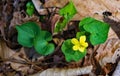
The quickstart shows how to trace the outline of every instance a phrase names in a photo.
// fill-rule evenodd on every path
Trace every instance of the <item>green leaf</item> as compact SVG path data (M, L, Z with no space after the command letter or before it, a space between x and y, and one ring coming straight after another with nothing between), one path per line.
M60 8L59 14L64 17L64 18L69 20L70 19L77 13L77 11L72 1L70 1L69 4L61 9Z
M41 30L40 28L36 23L32 22L28 22L26 23L25 23L19 26L16 26L16 28L18 32L18 40L19 44L20 44L26 47L30 47L34 46L34 47L39 54L43 55L47 55L53 53L55 46L54 48L54 44L50 43L47 42L52 40L52 36L50 32Z
M52 34L50 32L46 31L43 31L43 29L40 33L40 35L39 35L43 40L50 41L52 40Z
M77 32L76 37L77 39L81 38L79 37L85 35L85 31L81 31L83 32Z
M71 42L71 39L67 39L69 40L64 41L64 43L63 43L61 48L63 53L65 56L65 58L67 62L74 61L78 61L83 58L86 54L86 49L83 53L79 51L75 51L72 49L73 45Z
M61 21L57 22L55 26L55 30L53 31L58 32L59 32L63 30L72 17L77 13L77 11L72 1L70 1L70 3L61 9L60 9L59 13L62 17L63 16L64 19Z
M95 45L100 44L105 42L108 36L109 29L109 25L106 23L102 22L90 17L88 17L82 20L81 21L79 25L79 28L83 30L81 31L85 31L89 33L90 33L90 41L92 45Z
M34 6L32 2L28 2L26 5L26 9L27 7L26 11L29 16L32 16L34 12L35 11Z
M79 24L79 27L80 31L85 31L83 27L86 23L87 24L91 23L95 21L95 19L90 17L85 17L87 18L82 19Z
M66 19L64 19L61 23L61 21L56 23L55 26L54 32L57 32L62 31L69 21Z
M17 26L16 27L16 28L18 32L18 40L19 44L20 44L26 47L32 47L33 45L33 41L35 36L39 34L40 30L40 28L36 23L32 22L27 22L21 25Z
M50 43L49 43L45 40L41 40L41 37L40 40L38 36L34 41L34 46L37 52L42 55L47 55L53 53L54 49L54 44Z
M34 46L37 52L42 55L47 55L53 53L54 49L54 44L50 43L47 42L52 40L52 36L50 32L41 30L39 35L36 36L34 40Z

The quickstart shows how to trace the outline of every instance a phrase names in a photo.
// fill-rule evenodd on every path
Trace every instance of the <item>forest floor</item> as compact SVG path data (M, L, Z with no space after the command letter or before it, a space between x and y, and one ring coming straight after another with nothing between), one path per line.
M111 16L115 14L108 11L104 11L100 16L93 16L93 14L88 10L89 13L84 13L85 11L82 12L78 11L79 13L68 23L66 28L61 32L57 34L53 32L57 21L62 17L58 14L58 11L66 5L68 4L68 0L39 0L35 0L38 1L38 4L36 2L32 4L36 7L32 16L29 16L26 11L27 7L26 6L27 3L31 1L32 0L1 0L0 3L0 76L30 76L28 75L35 76L74 76L107 76L105 75L112 76L119 76L120 74L120 61L120 39L119 41L120 35L120 21L118 17L117 19L117 14L115 18L111 17ZM61 50L62 43L67 39L74 38L79 29L78 30L79 25L79 21L83 18L89 16L90 16L107 23L111 26L109 31L108 38L105 43L95 46L89 45L86 56L77 62L71 61L73 62L67 62L64 55ZM17 39L18 33L18 32L15 27L24 23L29 21L36 22L41 28L42 30L46 30L50 32L52 34L52 38L53 38L51 42L55 44L55 49L53 53L46 56L42 56L35 51L34 47L24 47L18 43ZM77 7L77 9L86 10L87 10L85 7L85 9L81 7ZM43 71L49 74L49 75L41 74ZM74 70L72 74L70 71L70 69ZM82 71L78 74L76 72L80 70ZM70 74L66 74L65 72L69 73ZM50 70L48 69L52 69L52 71ZM38 10L37 5L39 8ZM94 12L95 8L93 11ZM117 69L115 68L118 67Z

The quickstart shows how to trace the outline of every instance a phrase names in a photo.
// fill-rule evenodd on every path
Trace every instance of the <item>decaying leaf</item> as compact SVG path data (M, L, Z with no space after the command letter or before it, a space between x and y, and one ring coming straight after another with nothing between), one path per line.
M119 3L120 5L120 1L118 0L91 0L93 1L89 0L84 1L82 0L73 0L74 4L75 4L76 8L78 11L78 12L80 18L79 19L87 16L96 17L98 20L99 18L102 19L104 11L105 12L111 12L112 14L113 15L109 18L119 21L117 20L120 20L119 15L120 15L120 11L119 7L120 9ZM96 5L97 3L97 7ZM96 16L97 15L99 16Z
M15 52L15 51L10 49L10 48L7 47L5 43L1 41L0 46L0 57L3 62L4 62L4 64L0 63L3 65L6 64L10 64L11 69L14 69L15 71L19 71L25 74L30 74L34 72L36 70L32 69L34 68L34 64L33 67L32 66L31 68L32 64L29 60L29 58L28 60L25 54L24 49L25 48L21 48L19 52ZM5 66L6 68L8 67L6 66ZM4 71L4 69L1 70Z
M74 69L69 68L65 69L67 68L59 69L61 68L56 68L48 69L42 72L35 75L31 75L34 76L71 76L82 75L91 73L91 72L93 68L93 66L91 65L89 66L88 66L80 68L72 68Z
M7 46L5 42L0 40L0 58L5 59L5 58L9 58L15 54L15 51L14 51L7 47Z
M115 63L117 59L118 57L119 59L120 53L120 40L115 38L111 38L113 39L109 39L106 43L100 45L96 52L97 52L97 55L94 57L98 60L96 61L99 61L100 65L103 66L104 66L108 63Z
M111 64L115 64L117 61L119 57L120 59L120 40L116 38L112 38L108 40L107 39L106 43L100 45L96 51L97 53L95 57L97 61L98 63L99 61L100 66L103 68L106 73L106 74L110 72L112 68L115 68L111 66L113 65Z
M46 1L47 2L43 5L46 7L63 7L70 1L68 0L50 0Z
M15 71L6 73L6 75L13 76L18 76L17 74L15 75L16 72L24 73L24 75L32 74L36 72L41 71L36 75L32 75L35 76L68 76L81 75L90 73L91 75L92 76L91 71L91 70L95 69L91 66L89 66L89 64L91 65L91 58L94 57L93 52L93 48L90 49L88 48L87 54L84 59L79 62L68 63L64 62L64 58L63 54L59 52L59 51L63 41L61 38L64 37L63 39L74 37L70 35L71 30L68 30L67 33L62 36L57 37L53 38L53 41L57 46L55 50L55 53L49 56L45 57L43 57L36 55L32 52L31 52L31 48L27 48L27 50L26 49L18 47L17 50L21 49L20 50L19 52L15 50L10 49L7 45L11 45L15 42L13 41L16 37L16 34L13 36L11 32L11 27L14 28L15 26L28 21L32 21L37 22L40 24L40 19L36 12L37 10L39 14L40 15L44 15L48 14L47 18L50 13L50 18L52 27L49 25L49 21L48 21L48 27L51 27L53 33L55 23L61 18L61 16L57 14L59 9L64 7L70 0L32 0L34 5L36 9L35 13L33 16L29 17L24 10L27 8L23 8L28 0L16 0L12 1L6 0L2 0L0 3L0 10L1 8L0 15L0 39L1 37L0 44L0 76L4 76L3 72L1 74L1 67L4 67L2 70L4 73L10 70ZM120 21L120 0L72 0L77 10L77 14L74 16L73 20L79 20L85 17L90 16L95 18L101 20L104 18L102 17L107 17L116 21ZM111 70L106 68L107 65L109 67L108 63L109 64L111 65L117 62L117 60L120 56L120 41L117 36L119 32L119 28L114 25L116 27L115 29L111 28L109 32L108 40L97 49L97 53L95 57L97 61L104 70L106 74L105 69L110 72L111 72ZM113 75L119 75L119 62ZM69 68L61 68L63 69L57 68L52 68L59 66L60 65L61 67L66 66ZM25 55L25 49L28 52ZM85 66L82 68L78 67L80 66ZM41 1L46 1L43 3L39 1ZM3 66L7 64L10 64L7 66ZM51 13L49 9L53 11ZM46 69L50 67L51 67L51 69ZM4 69L5 68L8 68L8 70ZM47 25L44 25L45 28ZM11 39L11 41L10 42L10 38L14 39ZM33 49L32 49L33 52L35 50ZM42 71L41 69L45 71L40 72ZM51 17L52 15L53 17L52 19ZM113 31L117 31L117 33L115 32ZM11 37L7 37L8 35ZM112 67L114 66L110 66L110 68ZM23 74L19 75L19 76L23 76L21 75ZM33 58L34 60L30 59ZM111 23L115 24L112 22L111 22Z
M12 61L11 66L11 67L17 71L20 71L24 73L28 73L26 72L31 68L29 66L24 64L14 63Z
M11 22L9 26L9 30L11 27L16 27L14 26L19 25L25 22L30 21L34 21L39 23L39 17L34 15L29 17L23 10L22 11L14 12L13 15L13 20L12 18Z

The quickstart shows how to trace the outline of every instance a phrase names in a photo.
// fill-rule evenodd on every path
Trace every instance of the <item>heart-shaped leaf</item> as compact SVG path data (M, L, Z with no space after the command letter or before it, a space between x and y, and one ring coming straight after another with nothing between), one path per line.
M39 38L42 38L43 40L50 41L52 40L52 34L50 32L41 30L39 37L40 36Z
M50 43L49 43L46 41L51 39L51 35L46 31L45 30L43 34L45 35L40 35L38 36L40 37L37 36L34 41L34 46L37 52L42 55L47 55L53 53L54 49L54 44ZM47 34L45 34L45 33L46 33ZM47 39L47 37L48 37L48 38Z
M86 49L84 52L76 51L75 51L72 49L73 45L71 42L71 39L69 39L65 41L64 42L61 49L62 49L63 54L65 55L66 61L70 62L71 61L78 61L83 58L86 54Z
M86 32L90 33L90 41L92 45L95 45L100 44L105 42L108 36L109 26L107 23L102 22L90 17L88 17L82 20L81 21L79 25L79 27L82 31L86 31Z
M34 46L34 47L38 53L42 55L46 55L51 54L54 50L54 44L50 43L47 42L52 40L52 36L50 32L41 30L37 24L33 22L28 22L26 23L25 23L19 26L16 26L16 28L18 32L18 40L19 44L20 44L26 47L30 47Z
M18 32L18 40L19 44L20 44L26 47L32 47L33 45L33 43L34 37L40 33L40 28L36 23L32 22L27 22L21 25L17 26L16 27L16 28Z

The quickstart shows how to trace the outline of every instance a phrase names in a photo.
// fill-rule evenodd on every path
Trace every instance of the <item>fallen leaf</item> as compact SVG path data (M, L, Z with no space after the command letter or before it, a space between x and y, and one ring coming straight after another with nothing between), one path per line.
M3 59L9 58L15 54L16 52L7 47L6 43L4 41L0 40L0 57Z
M19 25L25 22L30 21L34 21L40 24L39 19L39 17L34 15L29 17L25 12L26 11L21 10L23 11L14 12L13 15L13 20L12 18L11 22L9 26L9 30L11 27L16 27L14 26Z
M93 66L91 65L89 66L83 67L79 68L81 67L77 68L72 68L74 69L70 68L62 68L64 69L56 68L48 69L40 73L34 74L36 75L30 75L33 76L71 76L82 75L91 73L91 72L93 68Z
M97 52L97 55L94 57L98 60L96 61L99 61L100 65L103 66L107 64L108 63L115 63L117 58L119 57L120 51L119 53L120 47L120 40L115 38L113 38L106 41L108 42L105 43L100 45L96 52Z
M67 4L69 0L49 0L45 2L44 7L63 7Z
M30 68L30 66L23 64L18 63L10 62L12 68L17 71L21 71L22 73L27 74L27 73Z
M106 73L108 73L112 70L110 68L113 68L111 67L113 66L108 64L114 64L118 61L117 60L120 56L120 40L116 38L112 38L108 40L105 42L106 43L100 45L96 51L97 53L95 57L97 61L98 63L99 61L100 66L103 68ZM107 69L108 66L110 67L108 68Z

